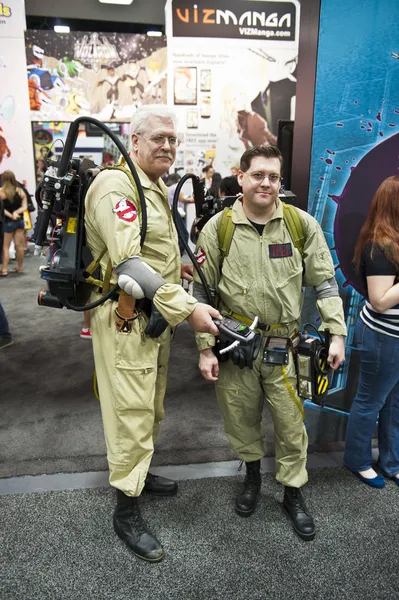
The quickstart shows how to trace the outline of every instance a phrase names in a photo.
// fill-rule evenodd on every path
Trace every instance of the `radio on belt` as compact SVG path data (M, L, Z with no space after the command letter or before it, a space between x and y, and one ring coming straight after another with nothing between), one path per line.
M288 365L289 357L289 339L285 338L269 337L266 344L264 351L263 358L263 363L270 365Z
M255 335L254 331L240 321L224 315L222 320L213 320L222 334L225 334L228 338L232 338L244 344L251 342Z

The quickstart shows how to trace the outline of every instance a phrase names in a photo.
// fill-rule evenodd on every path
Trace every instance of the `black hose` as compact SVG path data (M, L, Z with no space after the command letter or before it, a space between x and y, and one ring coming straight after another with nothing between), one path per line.
M141 208L141 218L140 245L143 246L145 240L147 229L147 210L144 195L139 177L132 161L127 151L116 135L107 127L99 121L91 117L79 117L71 124L65 144L57 174L59 178L63 178L67 174L74 150L79 129L80 122L88 122L94 124L106 133L113 141L125 159L136 184ZM81 307L74 305L63 299L62 303L69 309L79 312L81 312L95 308L111 298L120 287L116 284L111 290L100 299L92 303ZM45 212L44 218L40 224L40 232L44 239L52 210L52 205ZM82 231L84 226L83 219L84 210L82 208L79 221L81 230L80 233L82 237ZM37 189L37 194L40 194L40 183ZM82 195L81 203L84 201L84 195ZM86 192L91 182L91 180L85 190Z
M43 180L41 180L38 184L35 190L35 199L39 210L40 209L41 211L42 207L42 202L40 194L43 186Z
M204 198L203 186L201 183L199 178L193 174L189 173L182 177L177 185L173 198L172 211L173 220L179 237L196 270L207 295L208 301L211 306L214 306L214 301L209 286L195 257L184 237L184 233L181 229L181 224L177 218L178 212L178 202L180 193L185 182L189 179L193 180L194 197L196 206L196 210L202 209L201 198L197 196L201 194L201 188L202 190L202 195Z
M106 133L113 141L125 159L128 166L131 172L137 187L140 202L142 223L141 224L140 241L141 247L144 243L147 229L147 212L144 195L139 177L132 161L127 151L117 136L111 130L98 120L91 117L79 117L71 124L65 144L64 150L61 157L60 165L58 169L58 177L63 178L68 171L69 165L75 146L80 122L86 122L94 124Z
M98 300L90 304L86 304L85 306L79 307L71 304L66 300L59 301L67 308L77 312L83 312L95 308L99 306L109 299L112 298L115 293L119 288L119 286L117 283L109 292L105 294Z

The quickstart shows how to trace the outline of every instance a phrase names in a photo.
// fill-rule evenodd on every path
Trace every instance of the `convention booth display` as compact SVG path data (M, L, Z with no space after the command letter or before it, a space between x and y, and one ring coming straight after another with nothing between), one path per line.
M313 134L311 148L303 144L301 150L310 157L310 173L308 210L320 223L332 253L336 269L336 276L344 304L348 334L346 344L346 360L339 371L329 395L329 402L339 410L348 411L356 393L359 361L354 338L355 323L364 298L364 286L353 262L355 245L369 209L370 203L377 189L384 179L398 173L399 137L397 131L399 124L399 65L396 34L391 25L399 16L399 5L393 8L391 3L371 0L365 9L361 1L352 3L350 12L343 0L321 2L314 103ZM317 318L309 300L303 316L311 320ZM355 47L352 36L354 29L358 33ZM337 30L341 35L337 45Z
M26 181L31 192L35 186L34 162L37 181L43 176L46 158L60 154L70 123L78 117L89 116L108 124L126 146L129 136L128 121L142 103L167 103L175 108L179 121L179 137L181 141L173 169L181 175L188 172L199 176L204 166L210 165L223 176L229 175L244 150L254 145L283 145L289 158L292 152L293 123L301 101L297 86L300 4L298 0L221 0L211 9L206 1L166 0L166 35L154 38L143 35L79 32L63 35L48 31L28 31L23 41L23 15L16 12L0 28L2 49L0 77L7 77L6 92L0 100L0 159L3 169L10 168ZM379 19L371 20L369 11L362 11L360 2L347 14L342 0L337 3L328 0L320 5L320 17L315 13L314 29L320 26L316 62L313 126L311 147L303 147L302 153L310 155L309 196L300 200L321 225L333 255L348 327L347 359L334 378L326 404L344 416L350 406L356 386L358 362L354 345L354 325L364 293L352 263L354 245L375 191L383 179L397 171L399 108L395 103L398 93L398 56L394 36L389 26L392 16L377 0L371 0ZM74 158L89 158L98 165L112 164L118 157L118 151L106 141L98 129L82 124L77 136ZM318 323L312 299L305 297L304 320ZM350 46L352 28L364 32L355 50ZM344 27L348 34L336 44L336 31ZM366 49L370 39L375 40L372 61ZM194 218L194 205L187 210L188 222ZM341 9L346 15L344 23L336 22ZM25 131L31 117L32 131ZM289 182L291 173L287 170L285 183Z
M57 123L53 133L58 137L58 124L72 121L79 116L91 116L103 122L128 123L136 108L143 103L168 103L176 108L179 120L179 134L182 140L174 167L181 174L190 171L199 174L205 165L212 164L222 175L228 175L244 150L256 143L277 144L278 120L294 119L295 110L295 93L299 27L299 2L240 1L219 3L217 9L210 11L199 2L192 11L187 2L177 0L166 4L166 36L150 37L143 35L76 32L68 34L57 34L51 31L26 31L26 58L31 122ZM236 80L240 73L245 77L245 87ZM36 152L36 161L44 157L40 155Z

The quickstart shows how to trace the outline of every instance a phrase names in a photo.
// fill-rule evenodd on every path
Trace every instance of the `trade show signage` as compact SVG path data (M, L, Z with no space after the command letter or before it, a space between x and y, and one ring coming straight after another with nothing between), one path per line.
M291 42L297 39L297 25L299 25L297 11L297 3L286 1L259 2L259 0L218 0L214 2L207 0L196 0L195 4L190 0L180 0L173 2L173 37L192 37L254 39L261 39Z
M29 89L31 121L73 121L77 116L89 115L106 122L129 122L137 107L143 103L166 102L166 90L167 54L165 37L150 37L140 34L128 34L93 32L72 32L67 35L60 35L52 31L30 30L26 32L26 73Z
M199 0L194 2L186 0L168 0L166 7L166 25L168 60L168 103L173 105L178 117L179 131L182 143L178 150L174 168L182 173L190 171L200 174L204 166L211 163L222 176L229 175L232 167L237 166L244 151L254 145L268 145L277 143L278 120L293 119L295 111L296 77L300 7L299 1L253 0Z
M29 119L29 104L28 91L26 83L26 69L24 36L25 22L25 9L23 0L11 0L4 3L0 2L0 172L7 170L13 171L20 182L25 181L29 192L33 193L35 186L33 148L31 130Z
M15 37L22 38L24 37L24 29L26 28L24 0L10 0L7 2L0 2L0 37L15 38Z

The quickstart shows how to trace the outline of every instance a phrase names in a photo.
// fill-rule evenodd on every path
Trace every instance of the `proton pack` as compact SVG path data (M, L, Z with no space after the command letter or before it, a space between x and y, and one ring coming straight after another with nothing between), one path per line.
M56 218L57 225L53 230L51 244L53 251L48 266L41 269L41 277L47 282L47 290L42 290L39 294L38 301L40 305L58 308L66 307L76 311L89 310L101 304L114 295L119 287L115 286L96 303L87 304L93 285L100 285L98 267L99 259L94 261L90 250L86 244L84 222L84 202L87 191L91 183L100 170L92 161L75 159L72 158L80 123L89 122L99 127L112 139L125 159L133 178L140 201L141 225L141 246L144 242L147 225L146 207L142 187L132 160L117 136L99 121L90 117L82 117L75 120L70 127L61 158L50 163L38 188L42 209L35 242L35 255L40 254L46 239L50 220Z

